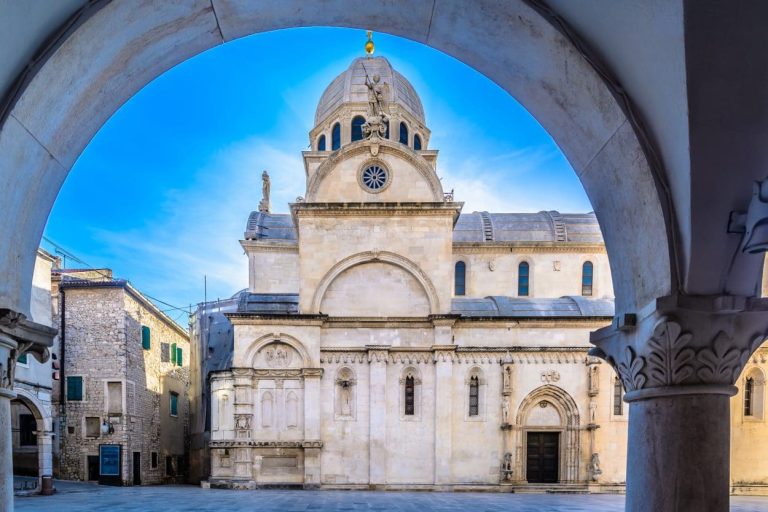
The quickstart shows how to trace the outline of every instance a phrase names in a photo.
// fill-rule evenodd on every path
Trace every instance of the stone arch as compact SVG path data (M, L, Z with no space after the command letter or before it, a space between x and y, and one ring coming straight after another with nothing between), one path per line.
M477 9L466 9L461 3L440 5L434 12L430 3L416 8L405 0L378 4L370 9L357 9L354 0L344 0L320 9L308 9L302 0L286 0L266 10L261 3L169 3L99 2L81 9L77 22L63 27L58 39L46 43L35 66L30 66L0 108L0 204L7 215L2 227L3 248L0 261L0 306L28 315L34 255L50 210L69 169L102 124L139 89L169 68L212 47L254 33L301 26L364 27L420 41L457 58L498 84L530 111L556 141L578 174L600 221L614 277L617 314L633 310L678 288L676 232L672 200L651 138L643 132L625 92L611 74L563 22L525 2L490 2Z
M335 264L325 275L321 280L314 294L311 305L311 313L318 314L324 297L330 285L347 270L358 265L371 262L384 262L400 267L417 280L423 288L429 302L431 314L438 314L440 306L436 290L428 276L412 261L400 255L386 251L366 251L348 257Z
M522 461L526 460L526 437L528 431L543 431L560 432L559 461L559 483L574 483L579 481L580 467L580 416L577 404L570 394L558 386L548 384L532 390L521 402L516 415L514 428L520 436L516 439L518 450L523 453L518 462L517 474L526 479L526 468ZM528 420L534 408L543 403L554 408L560 419L560 425L536 426L528 426Z
M433 196L432 200L436 202L443 202L443 191L441 183L434 169L424 158L409 147L383 138L379 143L379 153L395 155L403 159L413 166L425 180L429 186ZM335 168L338 163L348 158L362 154L370 154L370 144L365 140L347 143L325 160L310 177L307 183L306 201L313 201L320 188L321 183Z
M15 388L16 398L26 406L33 414L37 422L37 427L39 431L41 426L44 432L52 432L53 428L52 423L52 418L50 412L46 414L46 410L50 411L50 407L46 408L33 393L21 388Z
M253 341L245 352L243 360L243 364L249 368L253 368L256 361L257 356L262 349L268 345L276 342L285 344L291 347L300 355L301 361L301 367L311 367L311 359L303 343L294 337L285 333L273 333L262 336Z

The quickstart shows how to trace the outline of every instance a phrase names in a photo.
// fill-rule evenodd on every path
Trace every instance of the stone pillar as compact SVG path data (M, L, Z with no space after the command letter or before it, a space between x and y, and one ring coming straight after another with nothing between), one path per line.
M0 512L12 512L14 508L13 483L13 457L11 411L10 401L17 396L13 391L13 375L15 367L15 356L17 344L13 339L0 333Z
M244 368L232 368L234 379L233 385L234 393L233 422L234 436L238 441L250 439L252 435L251 425L252 421L253 383L254 373L252 369ZM255 480L253 458L253 449L244 444L233 448L234 456L234 479L240 481L239 485L248 488L255 486Z
M386 434L387 414L387 371L388 349L369 349L368 353L369 363L369 485L373 488L386 485L387 472L387 438Z
M510 484L513 480L520 481L522 476L521 466L518 464L519 456L519 452L516 448L515 438L520 436L519 430L513 431L511 414L512 415L511 409L513 388L512 382L513 374L513 365L511 357L508 353L501 366L502 376L501 411L500 417L503 442L503 451L501 459L500 480L500 484Z
M622 315L609 327L593 333L591 340L598 347L591 352L607 361L616 369L626 391L625 401L630 402L626 512L698 510L725 512L729 511L729 436L730 428L729 397L736 393L734 383L751 354L765 339L768 328L768 300L729 296L674 296L661 298L644 308L641 315Z
M37 438L38 456L39 478L39 488L42 488L42 476L53 476L52 448L53 442L53 433L49 431L45 431L40 428ZM37 421L41 422L44 420L39 420Z
M320 438L320 380L324 371L320 368L307 368L303 370L304 378L304 473L304 488L315 488L320 486L320 452L322 445Z
M434 485L446 485L452 483L452 428L453 412L452 407L454 400L452 394L452 369L455 346L434 346L435 374L435 426Z

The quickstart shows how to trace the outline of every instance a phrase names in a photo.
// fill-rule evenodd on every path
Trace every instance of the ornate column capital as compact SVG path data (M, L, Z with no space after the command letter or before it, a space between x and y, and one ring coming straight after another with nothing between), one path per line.
M596 346L589 353L607 361L617 371L626 391L625 400L629 402L651 397L690 394L735 394L737 389L733 385L750 356L762 343L768 334L768 299L762 299L733 296L689 296L677 295L656 299L636 315L627 315L616 319L612 325L591 333L590 341Z

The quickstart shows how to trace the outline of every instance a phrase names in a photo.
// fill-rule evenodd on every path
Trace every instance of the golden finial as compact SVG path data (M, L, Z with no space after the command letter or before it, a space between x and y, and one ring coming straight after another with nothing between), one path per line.
M372 31L368 30L370 31L367 31L367 37L368 39L365 45L365 51L367 55L368 58L371 58L373 54L375 49L373 40L372 39Z

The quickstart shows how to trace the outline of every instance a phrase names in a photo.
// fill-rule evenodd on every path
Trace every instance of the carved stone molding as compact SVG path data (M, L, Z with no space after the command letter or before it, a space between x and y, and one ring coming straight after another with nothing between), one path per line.
M368 349L368 362L370 363L374 362L381 363L387 363L389 359L389 355L388 350L374 349Z
M323 442L319 440L299 441L267 441L245 440L222 440L218 441L211 441L208 446L213 449L232 448L243 448L247 447L260 448L322 448Z
M597 346L589 353L604 359L614 367L627 392L626 401L670 394L705 393L736 394L733 385L752 354L764 341L768 332L768 300L733 297L666 297L655 301L654 306L634 327L614 326L592 333L591 341Z

